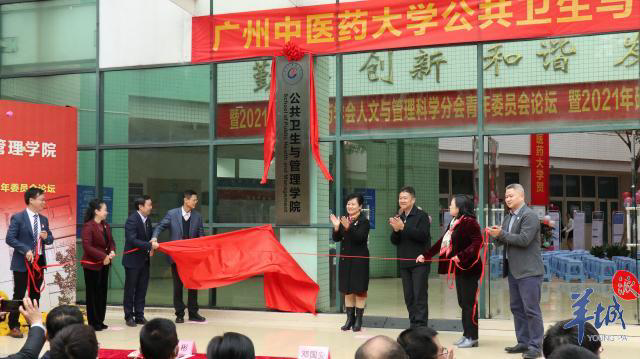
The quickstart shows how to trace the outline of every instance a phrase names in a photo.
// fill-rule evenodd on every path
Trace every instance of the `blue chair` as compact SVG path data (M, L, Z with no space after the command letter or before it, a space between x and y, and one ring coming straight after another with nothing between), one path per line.
M606 280L611 280L616 270L616 266L614 262L610 260L598 259L595 263L595 269L593 274L593 278L600 284Z
M550 268L550 264L548 260L543 260L544 270L544 272L543 281L548 282L550 282L552 279L552 274Z
M564 274L563 279L566 281L578 280L583 283L586 279L583 265L582 261L573 259L566 259L564 262Z

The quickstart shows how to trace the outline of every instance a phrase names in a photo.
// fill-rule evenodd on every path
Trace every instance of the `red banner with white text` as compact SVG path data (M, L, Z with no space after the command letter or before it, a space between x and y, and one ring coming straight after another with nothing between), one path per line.
M13 292L13 277L10 266L13 249L7 245L5 239L12 215L25 210L24 193L29 187L38 187L45 192L46 207L41 214L47 217L54 239L54 244L46 247L45 253L48 264L69 262L69 265L47 269L45 273L45 289L41 296L41 308L52 308L62 303L75 304L76 286L75 246L76 229L77 109L72 107L37 104L0 100L0 291L9 294Z
M544 206L548 205L549 199L549 175L550 171L549 160L549 134L532 134L530 137L530 158L531 180L531 204Z
M194 63L276 55L289 40L315 55L447 44L585 34L635 30L640 29L640 5L637 0L401 0L394 1L371 0L365 1L213 15L192 18L192 59Z
M487 89L484 93L485 124L519 124L563 121L567 122L622 121L640 118L640 87L636 80L537 86L513 88ZM449 127L475 125L477 120L477 95L475 90L343 97L343 132L398 130L416 128ZM262 102L232 103L218 104L216 135L223 138L261 136L265 130L267 101ZM335 111L334 98L329 99L330 133L335 132Z

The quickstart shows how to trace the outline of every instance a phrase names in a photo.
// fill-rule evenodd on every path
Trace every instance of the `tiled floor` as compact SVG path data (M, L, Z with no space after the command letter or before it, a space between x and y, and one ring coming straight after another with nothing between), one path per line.
M343 315L335 314L323 314L319 315L265 312L210 310L201 310L201 313L209 319L205 324L187 323L178 325L179 338L195 340L198 351L204 352L210 339L227 331L237 331L249 336L254 343L258 355L272 355L296 357L298 346L305 345L328 346L334 359L353 358L356 348L373 335L385 335L395 338L401 331L393 329L364 329L361 333L342 332L338 329L344 319ZM480 348L456 350L456 358L490 359L507 358L515 359L520 356L504 354L503 348L515 342L511 321L493 319L480 321ZM108 348L137 349L138 345L138 336L139 328L129 328L124 325L121 308L109 307L106 322L110 329L97 333L101 347ZM629 326L624 330L618 326L602 327L601 333L614 335L627 334L628 341L608 342L604 344L605 350L602 357L607 359L628 358L634 357L640 349L640 326ZM0 336L0 356L17 351L25 341ZM147 318L162 317L173 319L172 309L159 309L149 308L146 313ZM459 337L460 333L452 332L442 332L440 340L447 346ZM545 327L552 323L545 323Z

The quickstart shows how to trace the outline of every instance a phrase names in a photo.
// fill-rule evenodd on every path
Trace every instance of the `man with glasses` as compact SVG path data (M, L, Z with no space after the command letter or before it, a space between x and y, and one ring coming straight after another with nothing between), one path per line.
M40 291L44 278L44 270L34 271L34 265L41 267L46 266L45 245L52 245L54 239L49 227L48 218L40 214L45 208L45 197L43 189L31 187L24 194L26 209L11 216L10 223L7 233L6 244L14 249L10 268L13 272L14 287L13 300L22 300L25 296L27 289L29 298L36 301L40 300ZM22 339L23 335L20 331L19 312L10 312L9 317L9 336ZM34 272L33 281L28 282L28 271Z
M407 354L410 359L454 359L454 350L443 347L439 340L437 331L428 327L417 327L405 330L399 335L397 341Z

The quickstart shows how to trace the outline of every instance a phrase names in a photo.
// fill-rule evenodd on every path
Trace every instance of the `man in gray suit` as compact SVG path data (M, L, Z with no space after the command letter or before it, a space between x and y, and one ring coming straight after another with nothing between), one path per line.
M198 202L198 197L196 192L192 190L184 191L183 206L169 210L165 216L155 229L152 236L152 240L156 240L160 233L166 229L170 229L170 241L202 237L204 236L203 221L201 216L198 212L194 210ZM183 283L179 276L176 265L169 256L172 272L174 292L173 299L176 317L176 323L184 323L184 319L185 305L183 301ZM204 322L206 319L198 314L197 290L193 289L188 289L188 305L189 321Z
M511 311L513 315L517 340L517 345L505 348L508 353L523 353L523 358L530 359L541 357L541 348L544 332L542 317L540 308L541 288L544 270L540 249L541 245L539 236L540 222L535 212L525 205L525 195L523 187L519 184L512 184L506 187L505 202L509 210L501 226L494 226L490 228L490 234L499 242L504 244L503 276L508 278Z

